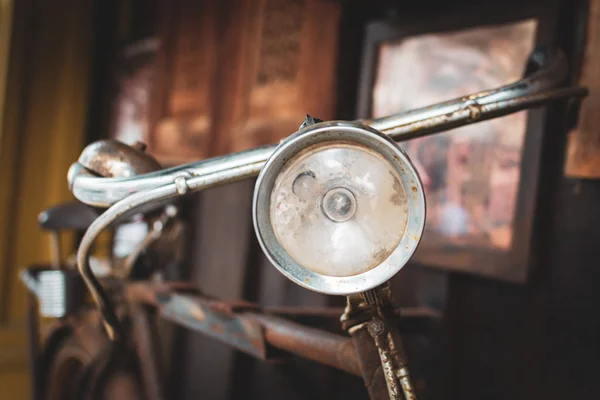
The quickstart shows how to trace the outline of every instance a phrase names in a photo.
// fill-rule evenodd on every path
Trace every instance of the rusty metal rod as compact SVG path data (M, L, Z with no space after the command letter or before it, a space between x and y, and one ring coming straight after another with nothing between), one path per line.
M267 344L277 349L328 365L357 376L362 376L355 349L351 339L344 336L305 326L273 315L267 315L258 311L250 304L240 311L232 311L230 304L194 295L186 295L172 292L168 285L137 282L126 286L126 298L130 303L150 305L157 308L161 316L179 324L228 344L260 359L267 360L265 349Z
M539 93L535 93L515 98L511 98L487 104L467 103L464 107L445 114L439 114L430 118L402 123L398 121L385 130L384 125L379 129L396 141L404 141L433 134L444 130L448 130L472 123L484 121L508 115L521 110L539 107L552 101L563 99L585 97L589 91L585 88L579 87L570 87L550 90Z
M389 399L389 392L386 384L386 380L379 353L374 341L367 329L367 323L364 323L349 331L353 341L353 345L356 350L361 372L365 386L369 394L370 400L378 400Z
M154 339L154 327L151 322L149 312L143 307L134 307L132 315L132 329L133 333L132 338L140 364L141 379L145 390L145 395L147 400L164 400L161 378L159 356Z
M266 342L273 347L344 371L357 376L361 376L361 372L354 346L351 339L332 333L294 323L278 317L255 313L245 313L244 317L257 322L263 327Z

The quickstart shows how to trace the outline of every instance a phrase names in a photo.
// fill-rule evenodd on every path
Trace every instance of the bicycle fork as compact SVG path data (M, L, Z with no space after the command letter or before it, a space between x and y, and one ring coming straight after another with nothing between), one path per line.
M347 296L347 305L344 313L341 318L342 326L351 336L354 343L364 382L371 400L417 400L410 378L403 346L397 325L398 319L394 312L389 284L385 284L369 291Z

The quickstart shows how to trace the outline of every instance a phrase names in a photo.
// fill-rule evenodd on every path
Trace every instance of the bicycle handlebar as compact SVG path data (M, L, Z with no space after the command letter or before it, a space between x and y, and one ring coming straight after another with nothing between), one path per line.
M434 105L375 119L357 121L389 135L394 141L402 141L424 136L472 123L486 120L513 113L525 109L537 107L558 99L586 96L587 90L580 87L556 88L567 77L567 61L561 54L557 54L545 67L517 82L495 89L481 92ZM200 161L158 171L125 178L104 178L95 175L78 162L71 166L68 176L69 185L75 197L86 204L98 207L108 207L135 193L154 189L179 182L180 191L198 190L250 177L257 176L265 162L277 146L271 145ZM182 184L187 181L187 188ZM104 155L96 153L100 158Z
M109 336L113 338L120 336L123 331L106 294L94 276L87 260L89 251L96 237L114 221L126 214L140 211L141 207L174 197L258 175L265 163L276 147L272 145L214 158L163 170L125 178L99 178L79 163L72 164L67 177L73 194L81 201L89 205L100 207L110 207L92 223L81 241L77 256L78 267L102 313ZM540 106L559 99L585 97L587 89L580 87L557 88L567 77L567 62L563 56L557 55L548 64L529 76L512 84L426 107L371 120L356 121L388 134L394 141L402 141L432 134L453 128L498 117L526 109ZM313 125L304 129L315 129Z

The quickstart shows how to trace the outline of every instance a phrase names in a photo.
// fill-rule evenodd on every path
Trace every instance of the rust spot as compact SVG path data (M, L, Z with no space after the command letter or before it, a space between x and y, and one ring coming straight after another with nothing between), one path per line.
M376 260L384 259L388 252L388 250L384 248L382 248L377 251L374 251L373 254L373 258Z
M417 241L419 241L419 236L414 236L414 240Z
M390 198L390 200L394 205L398 205L399 206L405 203L406 195L406 193L403 187L396 177L390 172L390 173L394 179L393 180L393 192Z
M252 339L251 338L250 343L255 349L260 351L263 349L264 345L263 341L259 339Z
M189 307L189 312L192 316L195 319L199 321L204 321L205 319L205 314L201 307L196 305L192 305L194 306Z
M210 328L212 331L218 334L222 334L224 331L224 330L221 324L215 323L217 324L212 324Z
M481 106L477 103L475 102L471 104L470 104L465 108L469 111L468 121L470 122L478 120L481 116L482 110Z
M308 277L304 279L305 284L306 283L309 283L310 282L310 278Z
M418 190L416 186L412 186L412 191L416 193Z

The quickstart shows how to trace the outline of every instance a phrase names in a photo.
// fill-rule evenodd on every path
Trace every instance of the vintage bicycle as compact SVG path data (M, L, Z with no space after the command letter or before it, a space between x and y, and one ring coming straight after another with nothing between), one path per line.
M77 398L165 398L155 361L149 316L142 305L154 307L160 316L219 340L260 359L269 360L271 349L292 353L362 377L371 399L416 399L399 331L400 319L427 317L426 313L401 314L395 305L387 282L410 260L422 237L426 215L426 200L419 176L406 153L396 143L567 99L573 111L587 92L583 87L563 87L568 71L566 59L558 52L537 51L531 56L524 79L506 86L382 118L354 121L322 121L308 116L297 132L276 144L164 170L142 147L106 140L90 144L67 173L71 191L80 202L105 211L90 222L77 250L77 268L95 303L106 332L98 337L93 356L78 362L84 371L75 388L67 388L68 377L52 369L61 350L73 345L69 338L85 329L82 296L74 300L75 280L72 269L57 267L27 278L44 308L46 297L70 306L55 314L70 333L46 342L45 370L37 373L40 387L39 398ZM347 336L332 334L285 318L302 313L297 310L266 310L245 302L225 302L202 295L187 283L149 281L149 271L162 266L142 267L134 280L132 274L138 256L154 246L177 218L168 204L173 198L251 177L257 177L252 208L255 231L265 255L282 274L304 288L326 294L346 296L346 309L342 311L322 310L317 314L331 316L337 312ZM100 280L89 263L89 252L98 235L112 225L143 213L149 232L123 268L114 267ZM38 278L49 272L56 274L61 284Z

